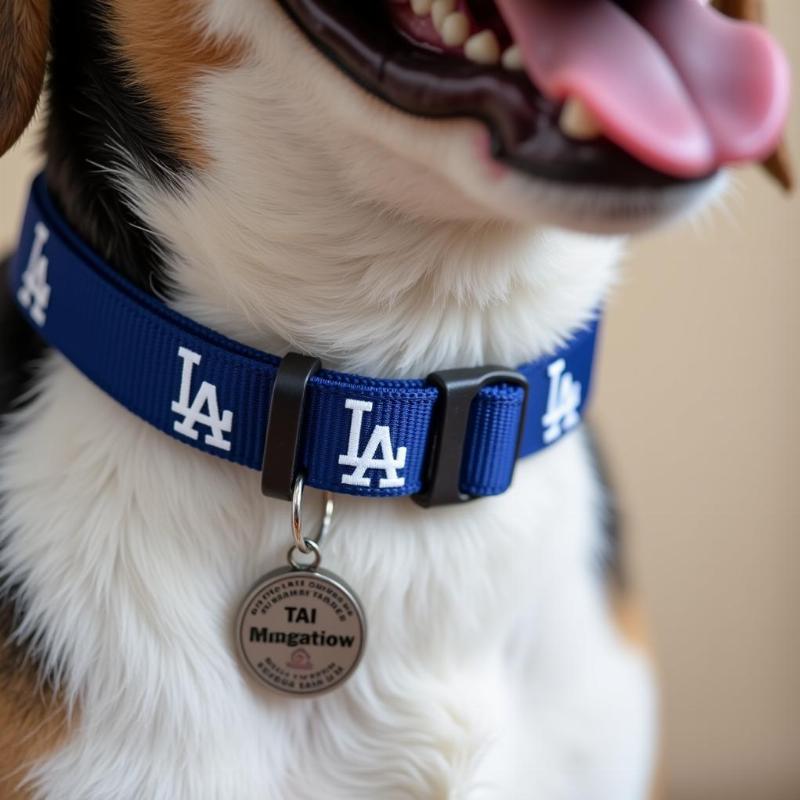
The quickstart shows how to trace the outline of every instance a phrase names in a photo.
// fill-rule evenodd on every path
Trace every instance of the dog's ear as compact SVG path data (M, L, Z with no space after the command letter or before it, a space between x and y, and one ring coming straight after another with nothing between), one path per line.
M791 157L786 142L781 142L775 151L763 163L764 169L787 191L793 191L795 183ZM766 15L764 0L712 0L712 5L723 13L734 18L764 24Z
M33 116L43 85L49 45L50 11L50 0L0 0L0 155L6 152L22 133Z

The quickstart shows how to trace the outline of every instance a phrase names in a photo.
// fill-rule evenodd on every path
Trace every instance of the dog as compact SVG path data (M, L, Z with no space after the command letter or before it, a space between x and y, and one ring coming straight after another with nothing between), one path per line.
M552 352L594 318L614 284L626 235L693 213L720 196L729 162L763 159L775 149L785 113L785 66L762 34L727 21L692 0L554 2L250 0L7 0L0 11L0 153L16 140L34 113L49 58L43 146L47 187L76 233L126 279L184 315L245 345L282 356L291 351L315 355L329 368L379 378L420 378L443 368L524 363ZM651 785L656 746L656 696L646 653L620 626L615 604L613 504L583 427L520 465L507 493L473 502L424 510L404 498L374 500L337 495L333 531L322 547L325 566L346 577L362 600L371 627L365 657L347 683L313 700L283 696L257 686L238 662L231 632L241 596L263 572L284 562L289 538L288 503L263 496L253 472L172 441L117 404L32 332L9 296L3 312L0 561L4 583L0 667L0 784L3 796L74 800L227 800L315 798L642 798ZM742 76L729 49L759 58L758 92L747 109L715 104ZM676 32L705 47L717 71L714 96L688 68ZM609 68L608 87L597 84L598 64Z

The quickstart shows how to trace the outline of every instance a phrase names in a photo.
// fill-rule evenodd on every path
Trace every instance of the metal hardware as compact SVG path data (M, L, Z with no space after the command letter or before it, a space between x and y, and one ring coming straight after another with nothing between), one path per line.
M522 442L529 388L527 380L521 373L501 367L488 366L470 369L458 369L435 372L428 376L427 381L438 388L440 392L433 424L433 435L423 491L413 496L414 502L426 508L441 505L465 502L475 498L460 491L460 476L467 430L473 401L484 387L502 383L520 386L524 391L517 445L517 458Z
M353 590L332 572L318 568L319 558L307 567L297 562L290 550L290 565L273 571L260 579L244 599L236 624L236 640L243 667L260 685L290 696L313 696L332 690L341 685L356 669L364 651L367 631L363 608Z
M293 547L306 555L314 549L318 552L318 547L328 532L332 523L334 508L334 496L330 491L323 492L324 509L320 529L316 537L312 538L305 537L303 533L302 510L304 487L304 477L301 472L296 477L292 493L291 523L294 542ZM309 543L313 544L315 548L310 547Z
M321 562L321 553L319 545L314 541L310 539L305 539L304 543L306 550L302 551L297 544L293 544L289 549L287 555L287 559L290 566L296 570L313 572L317 570ZM304 554L313 553L313 558L311 562L298 562L296 554L298 550Z

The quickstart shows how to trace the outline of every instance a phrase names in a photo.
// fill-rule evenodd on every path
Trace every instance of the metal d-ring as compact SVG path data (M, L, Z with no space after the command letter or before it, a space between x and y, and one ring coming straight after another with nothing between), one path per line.
M334 512L334 497L332 493L327 491L323 493L324 508L320 528L315 538L310 538L303 535L302 511L304 488L304 477L301 472L296 477L292 492L292 504L291 521L294 543L290 552L290 562L293 557L294 549L305 555L315 552L318 564L319 556L319 546L327 535L331 526Z

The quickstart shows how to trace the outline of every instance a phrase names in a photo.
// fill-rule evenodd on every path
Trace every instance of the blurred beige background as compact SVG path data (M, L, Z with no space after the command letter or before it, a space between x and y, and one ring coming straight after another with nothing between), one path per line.
M740 172L724 206L694 224L649 236L632 245L621 285L608 315L599 385L593 411L618 486L627 534L627 559L649 615L662 677L668 800L800 800L800 392L800 190L788 201L757 169ZM794 67L796 98L800 89L800 1L769 0L771 27L785 46ZM788 139L800 165L800 109L796 103Z
M663 686L667 793L668 800L799 800L800 784L800 526L800 193L788 200L756 170L744 170L724 206L695 223L649 236L633 245L606 324L600 376L593 411L618 486L626 530L628 561L651 620ZM0 163L0 250L11 245L22 208L26 183L37 167L34 137L30 136ZM795 65L800 65L800 1L771 0L772 23ZM795 112L789 140L800 160L800 116Z

